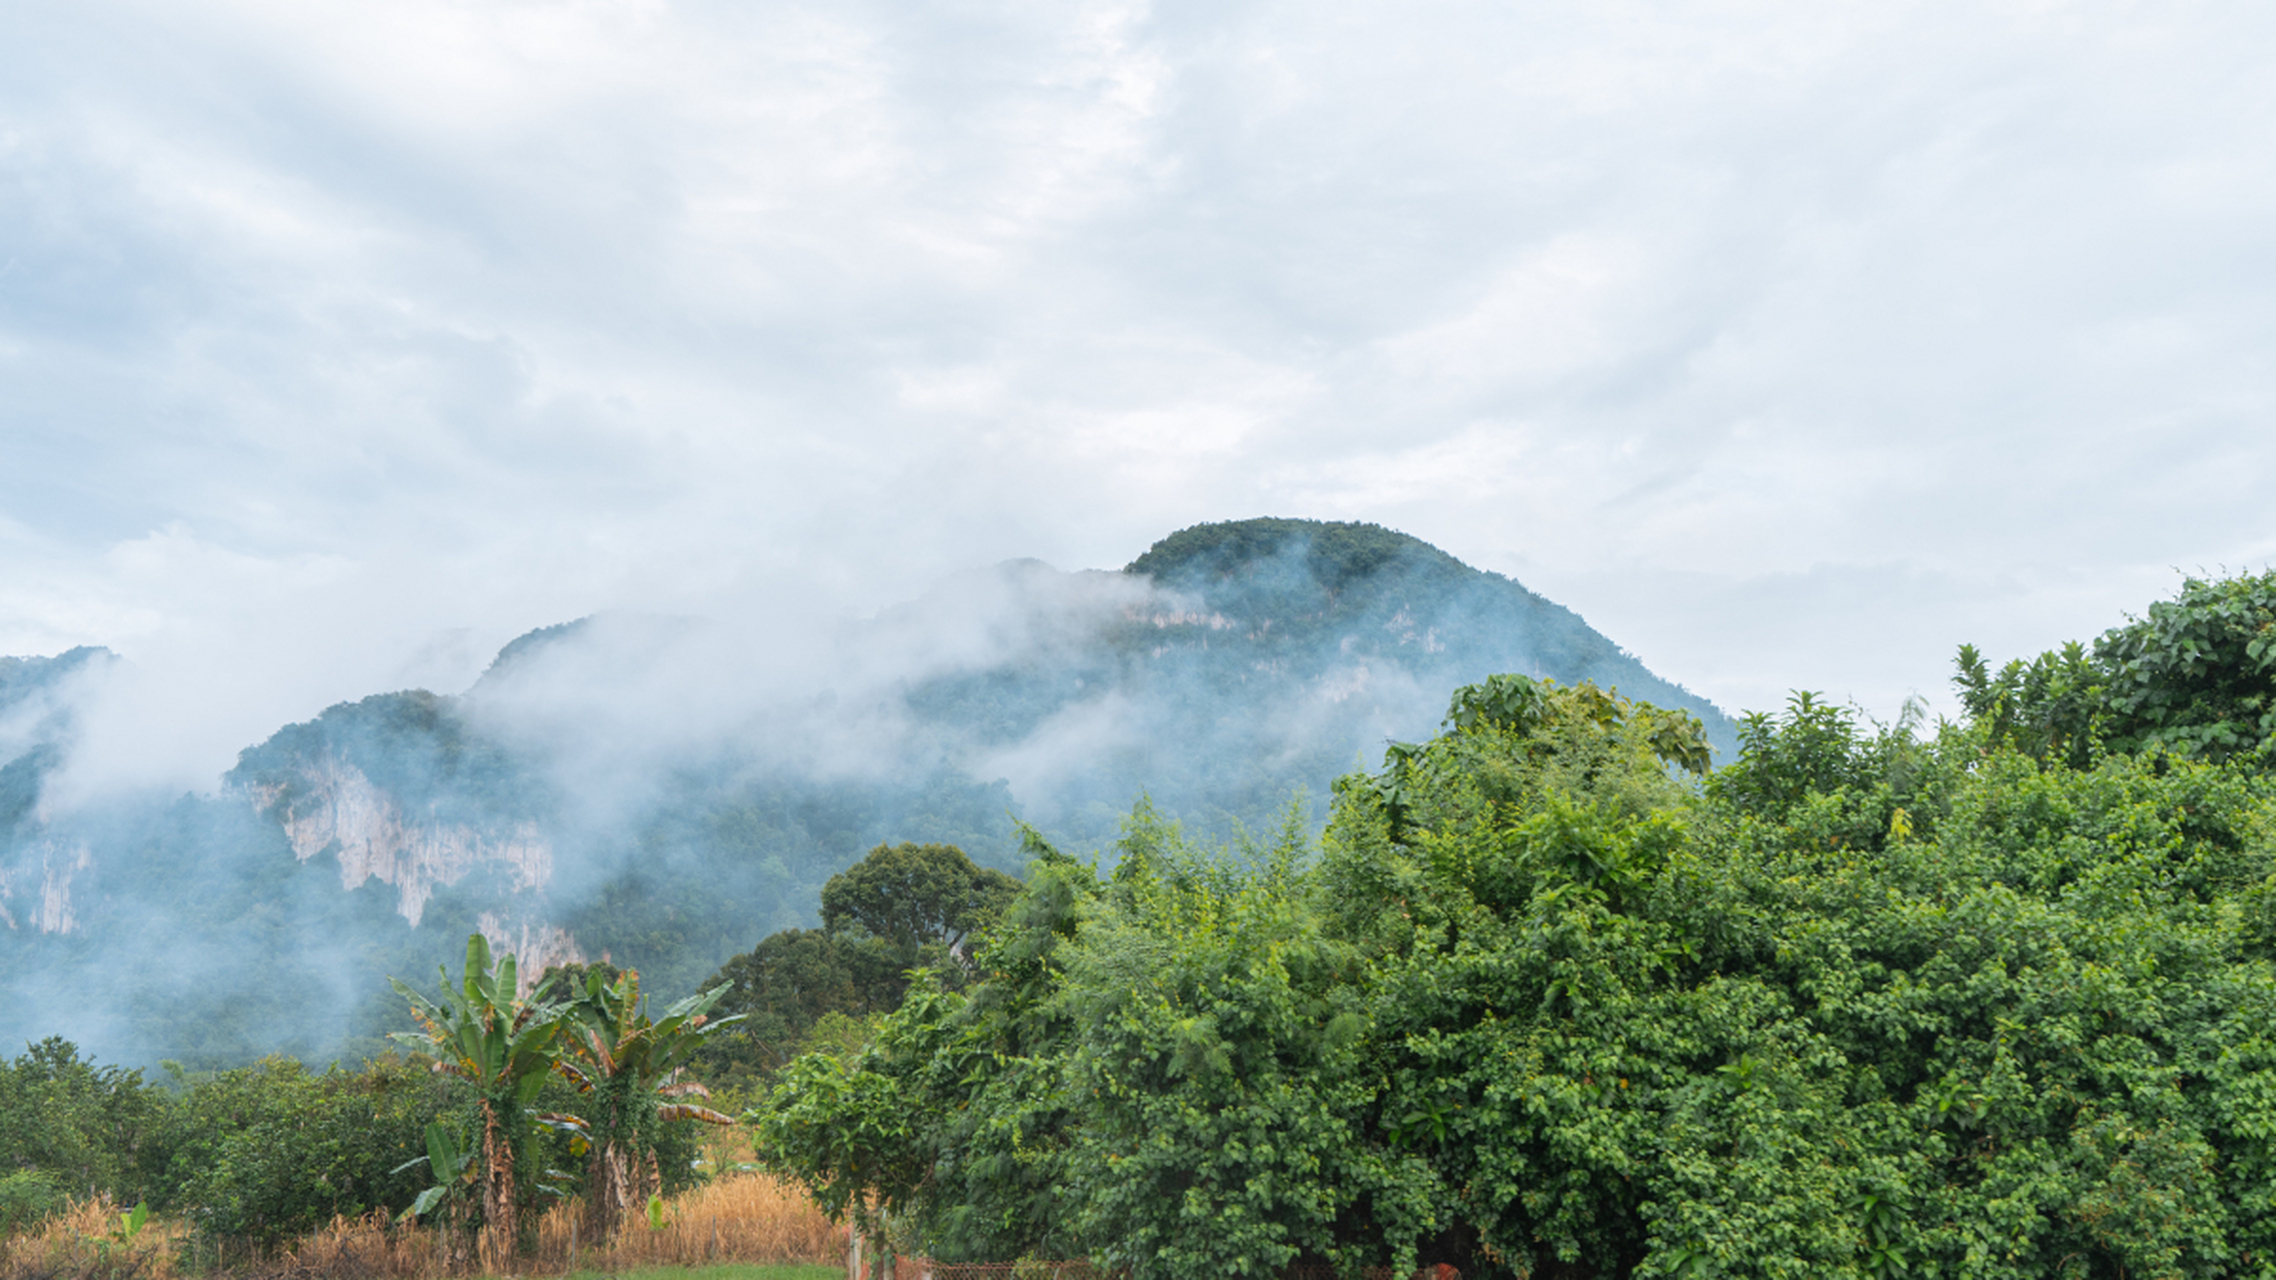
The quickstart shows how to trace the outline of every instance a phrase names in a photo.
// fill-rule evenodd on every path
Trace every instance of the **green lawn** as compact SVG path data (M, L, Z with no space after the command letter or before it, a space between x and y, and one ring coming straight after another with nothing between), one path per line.
M660 1266L616 1272L581 1270L572 1274L571 1280L841 1280L844 1269L840 1267L808 1263L754 1264L724 1263L702 1267Z

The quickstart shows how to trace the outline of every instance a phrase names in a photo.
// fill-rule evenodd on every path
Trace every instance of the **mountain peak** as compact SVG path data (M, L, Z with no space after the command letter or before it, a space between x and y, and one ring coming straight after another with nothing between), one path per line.
M1161 539L1124 569L1126 573L1148 576L1164 586L1189 588L1279 568L1300 569L1321 586L1332 591L1391 567L1477 572L1424 540L1376 524L1275 517L1197 524Z

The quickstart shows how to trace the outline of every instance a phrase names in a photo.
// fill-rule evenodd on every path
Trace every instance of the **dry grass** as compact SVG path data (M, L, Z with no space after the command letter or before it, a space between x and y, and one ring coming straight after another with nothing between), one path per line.
M337 1220L329 1227L271 1252L251 1253L241 1243L217 1254L214 1244L192 1241L185 1223L153 1219L130 1245L106 1238L119 1224L118 1211L106 1202L92 1200L49 1219L37 1232L0 1240L0 1280L182 1280L193 1275L221 1274L270 1280L435 1280L476 1271L434 1230L393 1225L383 1213L356 1220ZM802 1263L843 1266L846 1229L832 1226L799 1188L763 1175L733 1174L666 1202L661 1230L639 1216L614 1241L599 1245L579 1237L578 1205L559 1206L541 1222L538 1254L491 1268L491 1274L559 1276L575 1272L619 1272L667 1266Z
M548 1270L567 1270L572 1243L576 1245L577 1267L609 1270L718 1262L772 1263L777 1262L844 1263L847 1229L831 1225L799 1187L764 1175L739 1174L722 1177L665 1203L663 1229L654 1229L644 1217L634 1220L605 1252L592 1249L589 1241L573 1240L576 1218L573 1205L550 1212L541 1228L540 1257L554 1263Z
M189 1232L185 1223L152 1219L130 1240L123 1239L122 1211L105 1197L70 1202L66 1209L47 1218L36 1229L0 1238L0 1280L44 1280L48 1277L108 1277L114 1280L173 1280L180 1272L177 1255Z

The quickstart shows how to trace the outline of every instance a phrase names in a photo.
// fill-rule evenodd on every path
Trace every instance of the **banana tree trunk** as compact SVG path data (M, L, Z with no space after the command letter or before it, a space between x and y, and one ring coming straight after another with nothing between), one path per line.
M516 1255L518 1216L515 1189L514 1151L492 1102L484 1100L483 1262L486 1269L499 1269Z
M612 1240L636 1204L637 1189L633 1184L632 1164L621 1143L609 1142L594 1148L588 1168L588 1183L586 1205L587 1227L596 1241Z

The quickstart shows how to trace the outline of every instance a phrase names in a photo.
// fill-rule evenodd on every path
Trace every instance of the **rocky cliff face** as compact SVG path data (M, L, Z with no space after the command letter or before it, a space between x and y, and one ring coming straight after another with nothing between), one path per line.
M515 894L541 889L551 880L554 852L535 822L523 821L498 834L466 824L407 818L400 798L380 789L354 764L328 753L305 766L293 783L273 781L253 786L255 804L281 825L297 858L304 863L327 852L337 859L343 889L352 890L372 879L397 889L398 913L416 927L436 887L455 884L479 867L505 870Z
M71 888L74 877L93 865L92 851L85 843L42 838L21 851L14 868L0 868L0 925L11 930L26 929L45 934L70 934L80 924L72 906ZM36 863L37 875L31 874Z
M71 691L111 660L97 651L0 662L0 1043L63 1031L115 1059L224 1065L293 1043L309 1054L379 1034L400 1011L385 978L428 979L480 930L532 980L550 965L611 954L665 998L696 989L720 962L778 929L811 923L822 885L879 841L947 842L1004 871L1024 864L1019 819L1075 850L1103 847L1141 793L1203 840L1273 827L1300 795L1303 818L1320 821L1335 778L1379 759L1384 743L1429 734L1454 687L1502 670L1598 684L1706 716L1711 738L1728 749L1731 727L1711 706L1657 677L1565 609L1412 539L1370 526L1267 520L1181 531L1121 571L1062 572L1032 561L964 574L913 602L788 646L790 676L774 669L769 641L685 619L600 617L529 632L464 694L394 691L331 707L250 747L211 792L136 795L56 818L44 782L72 753Z
M329 853L336 861L344 891L375 881L396 889L397 913L416 929L434 892L482 870L496 871L511 895L507 903L478 915L477 927L496 952L514 954L525 994L547 967L586 960L571 930L547 919L543 893L554 872L554 849L535 821L522 820L499 831L408 815L400 798L376 786L360 767L327 752L306 763L292 782L272 781L250 787L254 806L281 827L296 858L303 863Z

